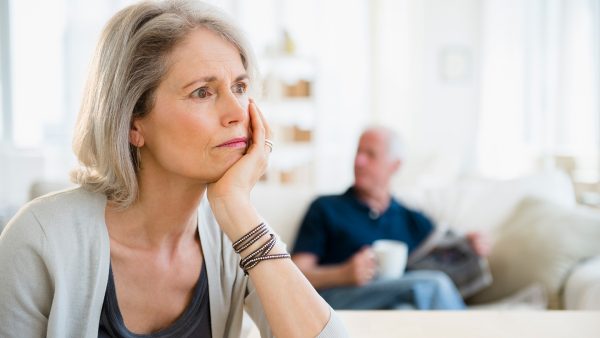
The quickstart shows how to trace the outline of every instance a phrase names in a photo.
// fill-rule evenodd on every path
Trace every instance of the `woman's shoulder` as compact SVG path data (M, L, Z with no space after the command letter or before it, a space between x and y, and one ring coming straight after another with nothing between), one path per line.
M79 205L101 201L105 204L106 198L103 194L89 191L80 186L76 186L51 192L36 198L25 205L28 206L33 206L37 207L46 205L55 207L62 203L75 203Z
M53 235L64 238L84 232L98 231L97 225L104 223L104 210L106 202L104 195L88 191L80 187L76 187L51 193L37 198L24 205L7 225L5 231L14 232L24 232L28 233L37 232L43 233L44 237L53 237Z
M102 194L89 191L81 187L76 187L53 192L37 198L25 205L24 209L29 211L41 218L48 218L68 219L72 217L97 217L101 214L103 218L106 202L106 197Z
M49 194L35 199L25 205L12 219L0 235L0 270L7 276L0 279L0 299L4 300L6 306L0 306L0 313L7 308L15 318L34 311L47 314L55 300L60 305L55 318L63 318L88 312L100 307L108 274L109 258L109 241L103 217L105 201L102 197L79 188L75 188ZM45 333L46 324L44 320L41 330Z

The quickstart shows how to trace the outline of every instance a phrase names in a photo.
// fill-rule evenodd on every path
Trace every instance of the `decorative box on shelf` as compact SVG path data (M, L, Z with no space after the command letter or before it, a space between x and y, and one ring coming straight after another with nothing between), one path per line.
M263 97L260 102L261 108L270 124L273 134L275 145L268 171L263 180L279 184L311 184L314 158L315 156L314 145L317 115L317 104L314 96L316 67L312 59L292 54L283 53L262 58L261 71L263 75Z

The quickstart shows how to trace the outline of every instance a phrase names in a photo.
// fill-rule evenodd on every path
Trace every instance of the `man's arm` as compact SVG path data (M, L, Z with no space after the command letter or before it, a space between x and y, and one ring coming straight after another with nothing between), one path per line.
M299 268L311 283L315 289L322 289L334 287L351 286L360 286L369 282L375 276L376 268L375 255L370 247L364 247L345 262L333 265L319 265L317 255L305 252L300 252L293 255L292 259Z

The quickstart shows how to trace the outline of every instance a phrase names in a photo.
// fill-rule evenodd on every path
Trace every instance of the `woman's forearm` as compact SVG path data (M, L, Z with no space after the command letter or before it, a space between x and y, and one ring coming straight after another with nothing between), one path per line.
M267 319L275 336L280 337L313 337L318 335L328 322L330 314L330 306L322 299L302 273L290 259L274 259L262 261L249 271L249 275L263 307ZM260 223L260 216L251 204L245 200L241 199L234 202L230 200L211 200L211 206L219 224L224 231L233 242L240 238ZM241 253L242 258L259 248L266 240L266 235L264 240L260 240ZM281 242L277 242L269 254L280 254L286 252L284 246Z
M330 309L327 303L322 299L302 273L290 259L280 259L276 260L265 260L249 271L249 275L255 287L274 335L278 337L315 337L325 326L329 319ZM283 245L279 244L273 248L272 253L284 253Z
M321 266L317 265L310 268L304 268L300 267L303 273L313 286L315 289L323 289L335 287L340 287L350 285L345 267L343 264L333 265Z

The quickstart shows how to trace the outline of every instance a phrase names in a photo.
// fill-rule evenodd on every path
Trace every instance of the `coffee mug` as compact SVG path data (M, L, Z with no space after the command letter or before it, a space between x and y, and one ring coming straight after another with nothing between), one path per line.
M377 279L389 279L400 278L403 274L406 266L408 253L408 247L404 242L393 240L378 240L373 243L372 248L375 254L377 263Z

